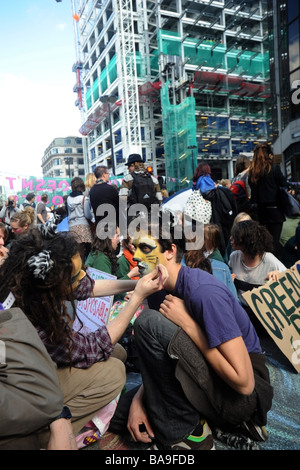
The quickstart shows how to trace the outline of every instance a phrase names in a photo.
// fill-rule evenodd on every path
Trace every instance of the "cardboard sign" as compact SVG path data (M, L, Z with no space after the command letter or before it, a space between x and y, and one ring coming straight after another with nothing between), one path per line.
M279 275L279 281L270 281L263 286L244 293L243 296L257 317L283 353L291 363L298 373L300 372L300 260L294 266Z
M107 325L109 318L111 309L113 302L113 296L107 296L103 297L95 297L89 298L83 301L78 301L76 311L78 319L76 318L73 325L73 329L83 334L96 331L100 326ZM86 271L92 279L103 279L116 280L117 277L98 270L90 267L88 267ZM83 325L83 327L79 320L80 319Z

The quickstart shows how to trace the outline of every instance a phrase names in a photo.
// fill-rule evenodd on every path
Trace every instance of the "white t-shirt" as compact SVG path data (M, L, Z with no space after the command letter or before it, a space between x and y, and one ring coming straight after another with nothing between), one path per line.
M246 266L242 260L242 253L240 250L236 250L231 253L229 261L229 265L232 271L236 275L236 279L242 281L252 284L262 285L265 284L268 272L276 270L283 272L287 269L272 253L268 252L264 253L260 263L254 267L250 267ZM247 305L247 303L241 294L246 291L237 288L238 296L243 305Z

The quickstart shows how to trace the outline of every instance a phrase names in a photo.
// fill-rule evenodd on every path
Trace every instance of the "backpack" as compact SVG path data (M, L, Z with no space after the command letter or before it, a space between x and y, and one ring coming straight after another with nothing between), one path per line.
M251 206L250 201L250 200L247 194L245 182L241 180L239 180L232 183L229 189L230 189L234 196L237 205L237 209L239 213L242 212L249 212Z
M156 196L156 192L153 181L151 175L147 172L141 173L137 173L133 172L131 174L133 178L133 182L131 192L129 199L130 205L137 203L144 204L150 210L151 204L158 203Z

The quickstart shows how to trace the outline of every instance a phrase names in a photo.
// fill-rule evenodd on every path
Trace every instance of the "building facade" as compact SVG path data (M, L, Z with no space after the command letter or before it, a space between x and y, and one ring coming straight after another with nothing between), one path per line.
M130 153L140 153L147 164L152 165L155 174L165 175L168 189L179 190L189 184L198 161L208 160L212 167L214 179L232 178L235 158L242 152L251 154L256 142L268 141L272 133L267 0L196 0L103 0L72 0L76 38L77 60L73 70L77 73L74 89L78 95L76 103L82 114L81 134L86 138L87 168L91 170L100 163L107 164L114 175L123 175L126 170L125 164Z
M85 175L85 167L83 153L82 137L70 136L63 138L55 138L47 148L42 159L42 172L45 177L68 177L79 176L84 179Z
M272 138L274 152L277 157L278 161L282 162L283 169L288 179L293 182L300 182L300 4L299 0L269 0L268 8L269 12L270 56L271 91L273 133Z

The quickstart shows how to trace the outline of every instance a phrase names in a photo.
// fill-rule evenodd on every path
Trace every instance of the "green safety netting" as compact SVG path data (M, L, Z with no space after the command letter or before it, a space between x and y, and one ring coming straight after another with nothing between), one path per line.
M173 31L159 30L157 34L158 49L160 53L167 55L175 55L180 56L184 55L185 60L189 59L189 64L194 65L198 65L202 64L209 67L224 69L228 71L231 70L238 74L242 74L252 76L259 74L266 79L269 77L269 54L267 51L263 54L231 48L226 54L226 48L224 44L219 44L212 40L205 40L199 41L199 39L189 37L183 42L179 33Z
M161 89L162 118L163 126L166 178L168 191L172 190L177 191L186 187L191 186L192 177L197 164L197 149L196 130L195 107L195 99L192 97L188 97L181 103L177 105L170 104L169 95L169 82L167 82Z

